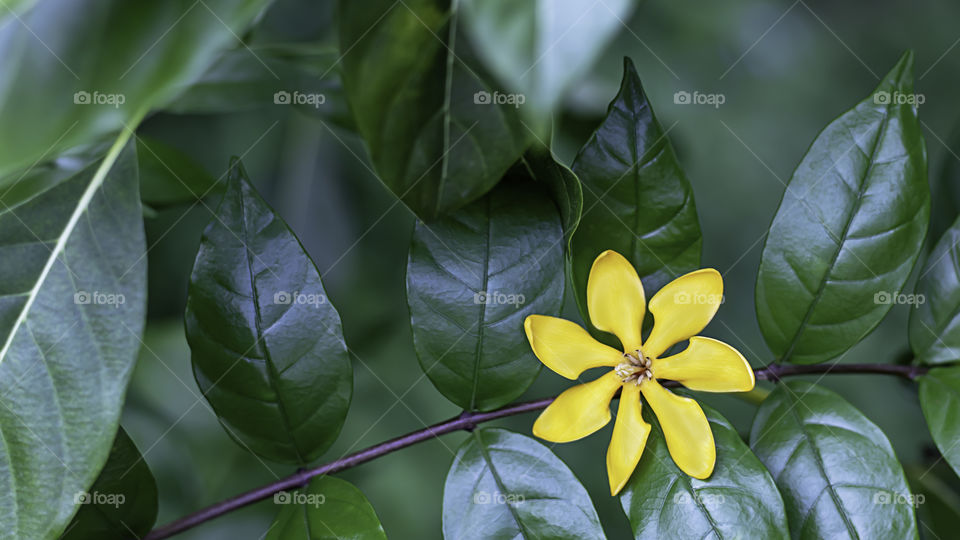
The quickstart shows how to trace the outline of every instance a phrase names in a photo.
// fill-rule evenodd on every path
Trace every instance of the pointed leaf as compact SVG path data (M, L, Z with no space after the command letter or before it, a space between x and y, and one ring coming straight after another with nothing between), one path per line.
M912 500L902 467L884 433L858 410L834 392L805 382L792 382L779 385L765 400L758 411L751 432L751 447L776 480L784 500L793 539L841 538L918 538L914 507L904 502Z
M476 70L463 62L464 53L456 36L455 13L451 13L449 2L438 0L412 0L398 3L391 0L354 1L342 0L340 4L340 33L344 86L359 131L367 143L375 170L386 186L422 219L430 219L468 203L487 192L520 156L526 147L527 131L519 122L515 106L492 104L492 89L480 79Z
M580 151L573 165L573 170L583 185L584 206L583 215L572 243L572 271L578 302L585 320L589 319L586 312L586 284L593 260L608 248L619 252L632 262L641 277L648 296L672 279L699 267L702 238L691 186L681 168L666 133L655 117L631 61L625 58L623 79L619 93L610 104L606 118Z
M407 270L407 293L414 343L421 367L440 392L463 409L492 409L510 402L526 390L539 372L541 364L533 355L522 327L528 314L559 314L564 288L562 230L557 209L544 189L526 179L508 178L491 193L453 215L430 224L418 223L413 236Z
M919 399L933 439L945 460L957 474L960 474L960 367L935 368L919 379Z
M502 429L490 428L475 430L459 449L447 476L444 488L443 515L443 535L446 540L499 539L557 540L575 538L582 540L604 538L603 531L589 495L567 466L545 446L529 437Z
M653 415L647 415L653 427L639 465L621 495L621 503L637 539L698 538L789 538L783 502L773 480L764 466L743 441L731 424L713 409L703 406L711 427L717 447L717 461L712 475L706 481L692 478L678 469L669 454L659 425Z
M139 348L144 323L146 278L145 247L135 156L126 132L102 159L71 173L67 167L44 179L45 190L31 197L17 190L6 193L0 201L0 409L0 531L15 538L55 538L62 532L76 509L76 495L88 488L106 461L117 430L126 389Z
M909 334L911 347L917 360L926 364L943 364L960 360L960 246L960 218L958 218L939 240L930 253L917 281L915 294L906 299L912 299L916 308L910 311Z
M158 507L158 496L156 482L149 468L135 445L122 427L117 433L106 464L91 488L77 495L82 505L60 540L77 540L123 538L133 537L142 538L149 532L156 519Z
M913 96L913 54L908 52L884 79L873 94L826 127L796 169L772 223L763 252L756 288L756 306L760 326L767 344L782 361L816 363L838 357L868 334L884 317L909 276L922 246L928 223L930 201L926 170L926 152L915 106L910 104Z
M271 460L304 465L320 456L335 440L343 424L352 394L352 370L342 335L339 315L327 298L316 267L288 226L257 194L239 163L235 163L222 201L209 225L205 229L191 277L186 314L186 328L196 380L229 434L245 448Z
M264 540L386 540L386 536L374 509L361 491L347 481L327 476L322 476L313 479L305 489L290 493L286 492L277 493L274 497L274 503L282 507Z

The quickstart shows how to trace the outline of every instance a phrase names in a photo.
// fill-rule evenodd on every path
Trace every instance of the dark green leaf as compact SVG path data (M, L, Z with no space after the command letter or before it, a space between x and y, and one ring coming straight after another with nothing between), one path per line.
M4 58L0 79L5 80L0 101L0 175L23 168L78 145L136 123L148 109L166 102L206 70L217 55L230 46L269 2L265 0L172 0L161 2L130 2L123 0L41 0L15 19L5 19L0 26L0 58Z
M71 522L61 540L101 540L141 538L148 533L156 520L158 505L157 487L152 473L135 445L122 427L117 433L106 464L91 488L77 497L81 502L80 509Z
M919 379L919 399L933 439L944 458L957 474L960 474L960 367L935 368Z
M599 5L591 0L567 0L562 6L548 0L462 0L463 21L471 39L476 45L478 53L494 73L513 91L523 94L526 98L525 110L543 127L548 116L558 105L565 90L575 81L587 74L594 61L613 38L625 25L636 3L632 0L606 0Z
M639 465L621 495L621 503L637 539L696 538L789 538L783 502L771 476L728 421L711 408L704 406L717 446L717 461L712 475L705 481L690 477L678 469L669 454L659 426L652 415L648 415L653 427Z
M756 289L756 306L761 329L769 347L783 362L816 363L838 357L868 334L888 312L910 274L923 243L928 223L930 201L926 170L926 152L915 106L910 105L913 94L913 53L907 53L868 98L830 124L819 136L796 169L772 223L762 255Z
M445 481L443 508L443 537L448 540L493 539L510 539L521 538L530 540L603 539L604 534L588 493L567 466L545 446L527 436L497 428L475 430L458 451Z
M563 234L557 209L543 188L523 179L508 178L485 197L454 214L430 224L418 223L413 236L407 270L407 292L414 342L421 367L441 393L464 409L492 409L514 400L532 383L540 368L540 362L534 357L524 334L523 323L528 314L558 315L562 304L564 284L562 239Z
M464 205L487 192L520 156L526 147L527 132L520 123L514 106L491 104L492 91L463 60L464 52L459 48L449 2L442 0L410 0L399 4L391 0L373 0L365 2L341 0L340 32L344 86L357 126L369 149L374 167L384 184L422 219L429 219Z
M143 202L152 206L161 206L185 203L193 203L215 191L219 191L218 180L183 152L161 141L147 137L137 136L137 152L139 168L141 196Z
M268 459L304 465L320 456L336 438L345 419L352 392L352 370L342 334L339 315L328 300L315 265L284 221L259 197L239 163L232 163L229 184L215 216L205 230L191 277L186 315L186 328L197 382L230 435L242 446Z
M792 382L779 385L765 400L758 411L751 431L751 447L776 480L784 500L792 537L797 539L842 538L914 538L918 536L912 499L901 465L884 433L854 407L834 392L805 382Z
M340 53L334 48L315 43L256 45L234 49L221 56L210 68L163 110L176 113L201 114L224 113L261 108L295 106L302 112L331 120L340 125L350 125L349 112L339 83L339 72L334 69Z
M70 174L68 165L44 177L45 190L31 197L7 193L0 201L0 408L0 517L0 531L14 538L52 538L61 534L76 509L75 496L89 487L106 461L116 433L126 389L140 345L145 315L145 246L134 151L126 145L129 131L110 148L106 156Z
M910 311L909 334L911 347L917 360L927 364L939 364L960 361L960 246L960 217L937 242L930 254L917 282L915 294L906 298L913 300L916 308Z
M528 168L528 174L535 180L544 184L549 190L560 212L566 244L565 249L569 249L572 238L578 227L581 217L583 206L583 197L582 188L579 180L573 171L555 159L547 148L537 147L527 152L523 159Z
M305 490L293 492L282 492L274 495L274 503L283 506L264 540L386 540L386 535L373 508L361 491L348 482L334 477L322 476L311 481Z
M699 267L702 239L692 189L678 162L666 133L655 117L631 61L625 57L623 79L619 93L610 104L606 118L580 151L572 168L583 185L584 210L572 244L572 272L578 303L586 321L586 284L591 266L598 255L608 249L616 250L631 261L643 281L648 297L670 280Z

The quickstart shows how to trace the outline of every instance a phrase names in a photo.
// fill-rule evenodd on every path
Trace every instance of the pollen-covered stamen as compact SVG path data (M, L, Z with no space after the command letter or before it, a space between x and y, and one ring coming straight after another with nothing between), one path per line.
M615 372L621 379L624 383L633 382L637 385L641 384L645 380L653 379L653 375L651 370L652 360L650 357L644 355L641 350L637 349L633 354L627 353L623 355L626 361L619 364L615 367Z

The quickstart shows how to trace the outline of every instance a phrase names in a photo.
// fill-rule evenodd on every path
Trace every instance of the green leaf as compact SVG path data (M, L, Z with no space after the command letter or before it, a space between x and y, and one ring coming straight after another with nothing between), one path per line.
M764 466L743 441L731 424L713 409L703 406L711 427L717 447L717 461L712 475L705 481L690 477L678 469L669 454L659 424L649 415L653 427L639 465L621 495L621 503L637 539L684 538L789 538L783 502L773 480Z
M135 445L122 427L117 433L106 464L90 489L78 495L82 505L60 540L78 540L124 538L141 538L149 532L157 518L158 498L156 482L149 468Z
M352 369L342 334L339 314L328 300L315 265L284 221L259 197L238 161L232 165L227 189L211 223L205 228L190 281L186 315L186 329L196 380L229 434L243 447L265 458L287 463L306 464L320 456L336 438L344 422L352 394Z
M606 0L599 4L590 0L569 0L561 4L546 0L462 0L464 25L479 54L493 72L513 91L522 93L526 98L526 110L543 125L546 118L558 105L565 90L575 81L586 75L595 60L626 22L637 3L633 0Z
M756 288L756 306L760 326L767 344L782 362L815 363L838 357L862 339L882 320L906 281L921 250L928 223L930 201L926 170L926 152L916 109L908 103L913 95L913 55L908 51L872 94L825 128L796 169L772 223L763 251Z
M702 239L692 188L681 168L666 133L654 115L631 61L625 57L623 79L619 93L610 104L606 118L579 152L572 168L583 185L584 206L583 215L572 243L572 273L577 298L584 320L590 320L586 311L586 284L594 259L605 250L612 249L624 255L635 267L649 296L672 279L699 267Z
M331 120L342 126L349 126L351 122L339 80L339 73L335 68L341 53L332 47L311 43L278 44L245 46L229 51L218 58L214 64L171 103L164 107L165 111L181 114L217 114L271 107L295 107L302 112Z
M430 224L418 223L413 235L407 270L407 293L414 343L421 367L442 394L464 409L492 409L512 401L526 390L538 374L541 364L533 355L524 333L524 319L531 314L559 315L564 287L562 232L558 211L543 188L523 179L509 178L487 196L456 213Z
M960 474L960 367L935 368L919 379L919 397L921 406L933 439L944 458L954 471Z
M347 481L327 476L312 479L304 491L276 493L274 503L283 506L264 540L386 540L386 536L375 511L361 491Z
M163 104L204 72L219 53L229 47L269 2L265 0L171 0L163 2L129 2L122 0L40 0L15 19L6 20L0 27L0 58L4 59L0 73L0 141L0 175L29 166L65 150L132 125L146 110Z
M751 447L776 480L785 503L792 537L797 539L832 538L918 538L914 508L905 502L912 497L902 468L885 434L852 405L832 391L804 382L778 384L758 410L751 432Z
M960 360L960 247L960 219L959 217L938 241L930 253L917 282L915 294L907 298L913 300L916 308L910 311L909 328L910 343L916 359L924 364L943 364Z
M214 177L185 153L161 141L146 136L137 136L137 151L140 181L141 198L144 203L155 207L194 202L215 191L222 191L222 186L218 186L218 179Z
M581 218L583 206L583 196L581 184L574 172L561 163L551 154L550 150L543 147L537 147L527 152L522 159L531 178L544 184L550 192L560 212L566 244L565 250L569 249L572 238L578 227Z
M443 498L443 535L446 540L497 539L522 538L532 540L603 539L604 535L598 517L588 494L569 468L545 446L529 437L503 429L488 428L475 430L459 448L445 482Z
M368 147L375 170L385 185L422 219L431 219L477 199L492 187L521 155L527 144L527 130L521 125L514 106L489 103L493 92L471 65L465 64L456 34L456 15L445 0L410 0L399 4L391 0L373 0L365 2L342 0L340 4L340 41L343 52L343 82L356 124Z
M117 430L126 389L140 345L145 316L146 286L145 244L134 151L126 145L131 132L124 132L104 157L69 174L70 167L61 168L45 178L43 191L33 196L10 192L0 199L0 421L0 532L15 538L56 538L64 529L76 509L75 496L89 487L106 461Z

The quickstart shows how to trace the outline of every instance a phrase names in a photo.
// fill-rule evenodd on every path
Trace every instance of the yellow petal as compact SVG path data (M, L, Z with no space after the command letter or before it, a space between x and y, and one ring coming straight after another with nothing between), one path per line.
M640 388L634 384L624 384L617 415L611 440L606 457L609 485L613 496L617 495L628 481L637 465L645 446L651 427L641 416Z
M715 443L709 423L699 404L694 400L676 395L661 386L655 379L642 382L640 390L656 415L662 429L669 452L676 465L688 475L700 479L707 479L711 474L715 465L716 455Z
M722 302L723 286L721 274L713 269L702 269L681 276L664 286L650 301L649 308L654 317L654 326L644 345L643 352L650 357L659 357L670 347L697 334L710 322Z
M654 360L653 371L656 378L674 380L693 390L713 392L745 392L753 389L755 384L754 372L747 361L736 349L725 343L708 337L696 336L690 338L690 345L678 354L665 358Z
M625 351L630 352L640 348L642 342L641 333L643 320L645 313L645 295L641 281L631 263L617 252L609 250L602 253L595 259L588 278L587 289L587 307L592 324L598 329L616 335Z
M580 326L567 320L541 315L530 315L525 319L524 326L528 340L537 358L550 369L564 377L574 380L584 371L591 368L605 366L613 367L623 361L623 353L596 341Z
M533 427L533 432L537 437L554 442L570 442L594 433L608 423L611 417L609 403L623 381L612 371L593 381L570 388L562 393L540 414Z

